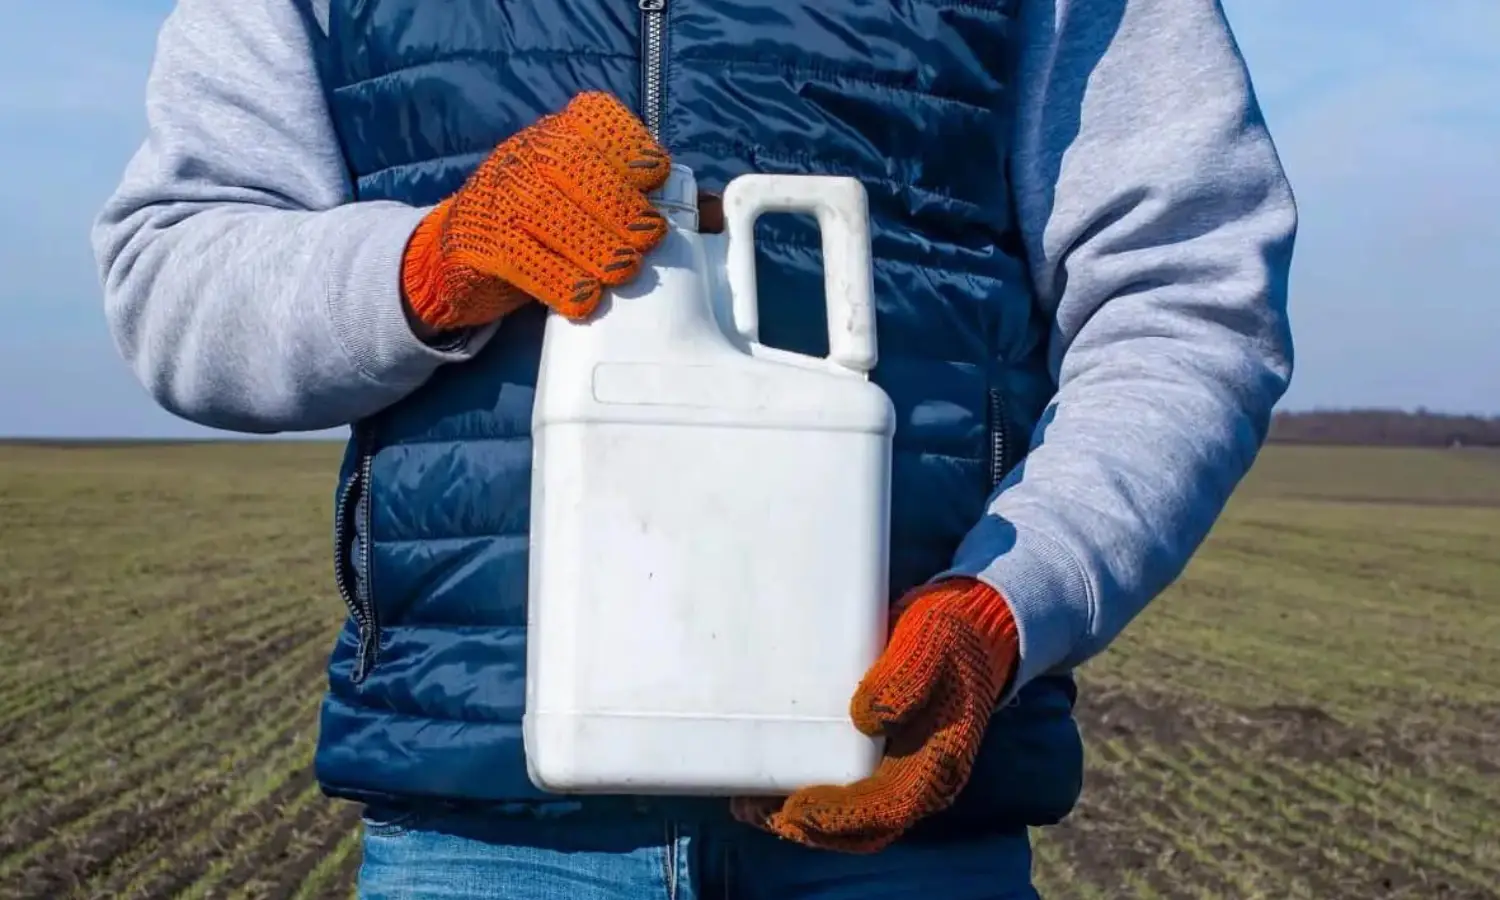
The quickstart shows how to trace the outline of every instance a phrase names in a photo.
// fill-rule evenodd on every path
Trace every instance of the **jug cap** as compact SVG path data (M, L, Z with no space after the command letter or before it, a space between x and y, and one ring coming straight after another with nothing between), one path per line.
M667 181L661 188L650 194L651 202L671 218L685 214L696 230L698 209L696 179L690 167L674 163Z

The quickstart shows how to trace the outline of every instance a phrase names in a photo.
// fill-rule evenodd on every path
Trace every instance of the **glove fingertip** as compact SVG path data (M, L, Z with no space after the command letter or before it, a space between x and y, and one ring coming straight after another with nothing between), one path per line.
M552 308L571 321L579 321L586 318L595 311L602 296L603 285L599 280L591 277L584 277L571 286L571 294L559 298Z
M644 193L654 192L665 185L671 175L671 160L669 156L652 152L643 152L637 161L639 168L632 168L633 180Z
M851 703L849 712L851 719L857 730L869 737L884 737L890 729L900 724L902 717L899 710L874 698L857 695L855 701Z
M851 701L849 709L851 718L857 729L868 736L875 737L886 735L890 730L907 722L925 706L931 691L931 684L925 680L915 680L897 675L901 670L882 662L865 677Z
M778 797L735 797L730 800L731 815L741 823L759 826L764 824L781 808L786 798Z

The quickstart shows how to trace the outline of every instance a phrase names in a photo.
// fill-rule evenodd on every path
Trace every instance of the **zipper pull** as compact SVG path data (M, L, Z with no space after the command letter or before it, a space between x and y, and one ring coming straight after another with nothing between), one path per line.
M638 8L644 12L656 13L663 12L666 7L666 0L638 0Z

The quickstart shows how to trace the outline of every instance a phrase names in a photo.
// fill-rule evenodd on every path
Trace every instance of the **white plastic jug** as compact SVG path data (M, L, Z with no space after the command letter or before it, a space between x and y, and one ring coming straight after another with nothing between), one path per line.
M529 643L524 740L532 782L552 792L710 795L784 793L809 784L846 783L870 775L880 757L881 743L857 732L848 716L849 699L886 640L890 468L894 413L889 397L867 378L876 358L867 200L860 182L846 178L751 174L730 181L723 196L725 234L699 235L696 185L691 170L677 166L656 201L672 225L635 282L607 296L598 314L578 324L553 314L547 323L533 419L534 460L529 581ZM767 210L815 213L822 233L830 352L826 360L773 349L758 343L754 224Z

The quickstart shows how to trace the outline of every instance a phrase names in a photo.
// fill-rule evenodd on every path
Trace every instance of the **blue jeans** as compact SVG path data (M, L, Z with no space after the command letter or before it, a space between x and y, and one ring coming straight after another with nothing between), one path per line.
M934 898L945 900L1038 900L1030 879L1030 848L1025 830L972 838L900 843L876 855L853 855L815 851L728 821L530 819L449 815L368 813L365 820L364 860L359 879L360 900L672 900L884 900Z

